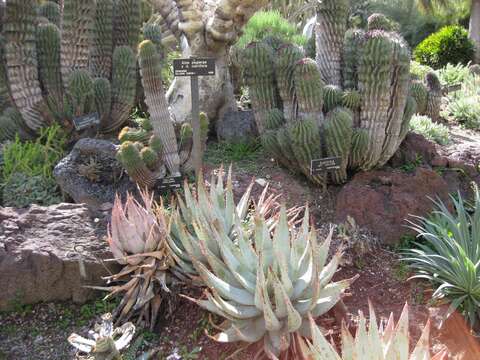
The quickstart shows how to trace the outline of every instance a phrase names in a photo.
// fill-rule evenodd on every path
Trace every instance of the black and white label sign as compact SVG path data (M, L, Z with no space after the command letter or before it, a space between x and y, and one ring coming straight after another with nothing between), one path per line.
M183 179L182 176L176 176L172 177L167 177L162 179L157 182L157 186L158 190L162 192L173 191L180 189L182 186Z
M342 157L330 157L332 158L328 158L312 160L311 165L311 175L319 175L326 172L338 170L341 168L342 161Z
M100 124L100 117L98 113L92 113L82 116L73 118L73 123L75 127L76 130L79 131L92 127L97 126Z
M216 68L215 67L215 59L211 58L192 58L188 59L178 59L174 60L173 64L174 70L174 76L178 77L193 76L211 76L215 75Z

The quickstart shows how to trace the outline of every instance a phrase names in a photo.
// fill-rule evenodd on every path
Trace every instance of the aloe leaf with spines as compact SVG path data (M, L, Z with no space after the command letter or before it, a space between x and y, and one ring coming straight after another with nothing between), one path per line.
M274 62L274 57L273 48L262 42L255 42L248 45L243 51L242 56L242 60L244 64L244 80L247 86L249 86L251 98L255 119L259 133L262 134L265 128L266 116L270 109L278 108L277 90L275 81Z
M430 320L428 320L414 349L412 351L409 346L410 337L409 330L409 318L408 305L405 306L396 325L395 324L393 314L391 314L385 327L377 324L377 318L373 306L369 303L370 315L368 321L361 311L359 315L359 320L358 329L354 337L343 325L341 332L341 353L338 353L332 344L326 340L325 336L315 323L314 319L310 316L310 329L312 336L312 340L308 342L308 351L305 351L310 354L312 360L372 360L370 359L383 360L396 359L398 358L412 360L445 360L447 355L446 351L440 351L431 357L429 342L431 325Z
M92 46L90 54L90 70L94 78L102 77L110 80L112 69L113 43L113 30L114 0L97 0L97 3L95 12L92 42Z
M38 11L40 16L44 17L44 18L48 19L49 22L55 25L60 28L61 22L61 12L60 5L57 3L53 1L46 1L40 5Z
M304 58L297 63L294 70L294 87L298 108L298 117L301 119L314 119L319 126L323 123L324 119L323 112L322 112L324 101L324 83L321 78L321 75L317 68L315 61L308 58Z
M236 342L241 341L259 346L258 355L263 355L271 359L276 359L285 356L295 358L300 355L299 350L294 344L303 336L309 336L309 313L319 317L335 306L354 279L330 282L338 266L341 255L337 253L328 264L326 261L332 232L322 244L318 244L316 231L309 226L309 213L307 208L302 224L298 229L289 224L286 208L282 206L280 210L272 233L268 218L256 207L250 215L254 222L253 227L244 226L237 220L233 226L234 231L229 233L230 228L203 221L196 221L197 226L204 235L202 240L213 242L208 249L212 249L206 262L198 260L198 252L192 248L187 251L193 260L193 267L207 287L206 299L190 299L203 308L226 319L220 326L222 331L213 337L220 342ZM194 218L204 213L200 210Z
M96 4L95 0L87 0L83 1L71 0L64 0L62 29L61 46L61 72L64 83L67 84L71 73L75 70L88 70L90 48L92 41Z
M116 47L113 54L112 77L111 85L112 91L112 107L111 116L109 122L100 124L102 131L108 133L120 128L127 120L130 115L130 111L134 104L136 92L137 75L136 60L136 56L130 47L126 46Z
M46 126L53 121L49 113L48 107L43 98L38 76L36 41L36 14L34 2L30 0L12 0L7 3L6 10L3 34L5 38L5 57L6 71L10 90L10 94L14 104L21 114L27 128L36 133L42 128Z
M347 179L347 167L349 163L349 158L351 149L353 132L353 114L347 109L338 107L327 114L324 126L324 134L326 151L328 157L341 157L341 162L340 169L330 174L331 178L335 184L339 184L344 183Z
M63 112L64 91L60 63L61 39L61 35L57 26L51 23L41 24L37 27L36 41L39 75L39 79L47 100L50 109L58 120L62 120Z
M338 86L342 86L342 57L344 38L347 28L347 22L349 7L349 0L325 0L317 4L317 22L315 27L316 41L316 56L317 64L324 82Z
M275 73L280 96L282 100L285 117L289 122L295 119L295 102L294 79L294 72L296 63L305 57L301 48L292 44L287 44L280 47L275 56Z
M145 100L151 116L150 120L153 127L153 133L161 139L163 145L162 158L172 176L178 176L180 173L180 161L178 153L178 147L172 117L165 96L161 75L161 68L162 66L160 56L154 43L149 40L145 40L139 46L139 59L140 71L145 94Z

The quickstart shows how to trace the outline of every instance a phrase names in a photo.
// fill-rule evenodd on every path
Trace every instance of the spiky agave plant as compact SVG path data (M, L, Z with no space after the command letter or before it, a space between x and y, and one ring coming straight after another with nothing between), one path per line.
M121 293L125 294L117 310L117 322L131 318L134 313L139 313L138 321L143 321L153 329L162 302L161 291L168 292L167 283L167 271L172 264L166 241L168 230L167 220L162 206L157 206L153 200L153 195L141 191L142 204L128 193L125 206L117 195L114 203L111 222L108 233L108 243L116 261L125 267L117 274L105 279L109 282L120 282L124 283L107 288L110 292L109 297Z
M182 242L196 272L207 287L204 299L189 299L203 308L226 319L219 327L223 330L213 338L220 342L244 342L259 347L256 358L283 359L300 359L302 337L310 337L309 314L316 318L333 308L354 279L330 283L336 271L342 255L340 251L326 264L332 233L319 245L315 229L309 226L309 213L307 208L302 224L298 229L288 224L287 210L282 206L271 228L272 217L266 218L260 209L253 208L251 214L252 224L242 223L234 211L228 227L219 217L205 218L206 212L211 211L210 216L215 214L215 209L197 212L192 219L195 236L188 232L186 223L180 223ZM192 238L198 239L198 248L191 248ZM206 193L198 195L200 199L205 198ZM204 204L205 210L210 206Z
M367 325L367 321L361 311L358 327L355 337L344 327L342 330L342 336L341 357L334 348L325 338L312 317L310 318L312 341L308 343L308 350L303 351L309 355L311 360L395 360L399 359L412 360L439 360L446 359L446 352L443 351L433 356L430 355L429 343L430 331L430 321L428 321L416 346L412 352L409 352L409 328L408 305L405 305L396 327L392 313L384 329L383 325L378 326L376 316L372 305L370 303L370 318Z
M203 176L199 177L195 193L185 182L183 196L178 196L170 215L170 231L168 239L171 254L176 264L172 271L180 278L184 280L189 278L199 284L198 272L192 262L192 253L197 261L208 264L212 256L216 258L221 257L221 250L214 238L206 235L203 228L208 225L221 227L224 233L235 238L237 233L234 228L241 226L247 229L251 229L255 226L251 211L252 207L258 213L263 215L270 230L274 227L278 218L279 205L278 200L279 196L270 193L267 185L256 202L252 198L253 181L249 186L239 201L235 204L233 191L231 167L228 173L226 187L224 185L224 173L221 167L216 175L212 176L208 192ZM301 209L296 207L288 210L287 215L291 224L295 223Z

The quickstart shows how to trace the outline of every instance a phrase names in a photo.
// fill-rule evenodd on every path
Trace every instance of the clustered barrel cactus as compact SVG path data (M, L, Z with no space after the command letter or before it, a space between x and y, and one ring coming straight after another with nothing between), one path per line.
M317 47L317 61L305 57L302 49L291 44L286 44L273 48L268 41L252 43L241 53L245 80L249 87L255 117L265 148L284 166L302 173L314 183L323 187L327 182L340 183L347 181L348 171L368 170L385 164L393 155L408 132L410 119L416 111L416 98L410 95L410 51L407 44L398 34L391 32L388 20L383 15L375 14L370 18L367 30L347 29L347 1L324 0L318 4L316 29ZM341 166L330 174L315 175L311 170L311 160L330 157L341 158Z
M426 74L424 81L413 81L411 85L411 95L417 103L417 113L430 117L434 122L438 122L440 119L441 104L443 95L440 80L435 72L430 72Z
M26 136L33 136L42 128L54 122L59 122L72 129L71 120L75 117L96 112L100 115L102 132L111 132L119 128L127 120L136 97L137 71L135 50L140 37L140 3L132 0L92 0L82 1L66 0L60 5L55 2L47 1L38 6L35 0L11 0L7 2L0 43L0 140L10 138L16 132Z
M167 173L171 176L179 176L183 172L192 170L193 131L190 123L186 123L176 127L173 121L165 95L161 74L161 56L158 45L150 40L145 40L139 45L138 54L141 78L146 102L150 116L150 120L141 121L138 128L124 128L119 135L119 139L122 143L118 152L118 158L125 168L130 177L142 187L152 188L158 179L165 177ZM200 117L202 143L206 142L208 127L208 118L202 113Z

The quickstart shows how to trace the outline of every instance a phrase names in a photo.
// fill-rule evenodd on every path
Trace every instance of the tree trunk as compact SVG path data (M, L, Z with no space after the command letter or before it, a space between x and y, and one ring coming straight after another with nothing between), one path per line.
M211 51L199 49L193 52L192 56L199 57L203 57L214 58L216 62L216 76L204 76L199 78L200 96L200 111L205 112L209 119L212 126L216 129L222 120L223 115L230 109L235 110L236 107L233 88L228 67L228 47L223 47L215 51ZM175 122L180 123L191 120L191 98L190 77L176 77L167 94L167 98L170 105ZM190 57L190 49L183 52L183 56L187 58Z
M471 11L470 23L469 30L470 38L474 41L476 49L475 50L475 63L480 63L480 0L472 0Z

